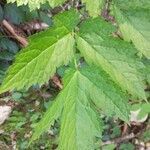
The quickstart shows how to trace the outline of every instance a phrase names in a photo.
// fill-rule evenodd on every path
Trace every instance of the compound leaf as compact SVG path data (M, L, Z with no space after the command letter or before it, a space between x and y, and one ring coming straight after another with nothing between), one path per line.
M74 54L74 36L72 31L78 22L78 14L73 10L71 10L71 11L60 14L54 18L54 26L51 28L47 30L36 35L31 36L29 40L29 46L23 49L16 57L16 59L12 66L8 69L7 75L0 89L0 92L4 92L8 90L12 90L16 88L16 89L27 88L34 84L38 84L40 85L48 81L51 76L55 73L57 67L68 63L72 58Z
M97 18L93 19L91 19L82 24L80 28L80 32L78 36L77 37L77 46L80 51L84 57L86 61L90 64L94 64L99 66L103 68L111 77L114 81L122 87L122 89L126 90L133 95L138 97L141 98L146 99L146 98L140 72L137 68L144 68L144 66L142 62L136 57L136 49L129 43L116 38L113 38L112 35L113 27L106 22L101 19Z
M35 132L32 139L36 139L43 131L42 126L44 126L44 130L51 125L50 121L54 119L56 115L53 112L54 108L62 112L60 117L61 123L60 138L59 145L59 149L64 150L90 150L94 149L95 136L100 136L102 131L102 127L100 119L97 114L94 107L93 103L98 104L100 109L104 111L107 115L114 114L118 117L127 122L129 117L129 113L127 105L127 99L125 95L116 84L111 81L104 71L100 71L97 67L91 67L87 66L82 68L78 70L70 70L66 75L64 79L64 88L61 92L56 99L57 106L58 106L57 100L59 103L59 107L52 106L43 118L39 123L35 129ZM108 110L111 108L110 113ZM91 75L91 71L93 74ZM99 83L100 85L96 84Z

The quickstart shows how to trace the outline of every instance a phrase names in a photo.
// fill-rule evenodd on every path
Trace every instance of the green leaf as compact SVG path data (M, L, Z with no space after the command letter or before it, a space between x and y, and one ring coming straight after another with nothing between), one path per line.
M82 0L84 4L85 2L86 6L86 9L89 13L91 16L95 17L99 15L104 4L104 0L93 0L95 1L91 0Z
M150 18L150 1L146 0L147 1L144 1L134 0L134 2L126 0L122 6L121 0L118 1L117 0L114 6L114 12L115 18L116 18L119 25L119 27L124 39L128 41L132 41L137 49L144 55L146 56L144 57L150 58Z
M141 119L150 114L150 103L142 103L140 104L136 104L132 105L131 110L134 111L139 110L138 115L138 119Z
M102 131L101 127L99 123L98 118L94 110L92 110L90 102L88 100L88 94L85 90L85 88L84 84L85 80L83 76L77 71L73 75L64 91L65 93L67 92L63 110L61 122L60 141L59 145L59 149L72 150L81 150L79 149L86 150L90 150L94 149L94 140L95 136L98 136Z
M49 3L51 7L54 7L61 4L65 2L67 0L35 0L37 1L29 0L7 0L8 3L12 3L17 2L17 4L18 6L23 5L27 5L28 4L30 8L30 10L33 10L37 8L39 9L41 4L45 4L46 2L50 2Z
M4 5L4 18L9 20L11 23L18 24L18 25L23 22L24 16L23 10L15 5L16 4L8 4Z
M143 75L143 77L150 85L150 60L146 59L144 59L143 62L145 66L146 67L140 70Z
M63 105L65 98L63 94L63 93L59 95L53 103L52 106L50 106L39 123L38 122L35 128L35 131L31 139L30 143L39 138L42 133L49 129L49 127L53 125L55 120L59 118L61 114L63 106Z
M150 114L150 103L147 103L143 104L141 109L138 115L138 119L141 119Z
M7 73L7 75L1 87L0 92L4 92L8 90L18 89L27 88L34 84L38 84L40 85L48 81L51 76L55 73L57 67L68 63L72 58L74 54L74 36L72 31L78 22L78 15L75 11L71 10L72 11L62 13L62 14L57 15L54 19L54 26L51 28L45 31L35 35L31 36L29 40L29 46L23 49L16 57L15 63L10 67Z
M103 145L102 150L114 150L116 146L115 144L111 144L109 145L104 146Z
M94 145L94 137L99 134L101 133L101 127L99 124L98 118L95 112L90 106L91 105L89 101L88 102L87 94L85 91L84 81L80 83L80 80L82 80L82 75L77 71L71 71L67 76L65 80L65 87L56 100L57 105L61 105L58 109L53 104L52 107L48 111L39 124L35 130L35 134L33 135L33 139L34 139L43 132L43 129L47 129L44 127L48 125L50 126L51 124L50 120L54 120L55 116L52 112L52 109L56 114L57 110L61 111L60 107L63 107L62 117L61 119L61 123L60 140L59 149L74 150L80 149L85 150L92 150Z
M12 3L17 2L17 4L18 6L23 5L27 5L28 3L30 10L33 10L37 8L39 9L41 5L41 4L45 4L46 2L50 2L49 3L51 7L55 7L64 3L67 0L35 0L37 1L29 0L7 0L8 3ZM84 4L85 3L86 4L86 8L90 15L94 17L98 16L100 13L104 4L105 0L93 0L95 1L89 0L82 0Z
M59 149L66 150L94 150L95 137L101 135L102 129L101 121L99 119L95 110L93 103L99 103L100 108L106 112L107 114L114 113L118 117L128 122L129 114L126 97L112 81L108 77L105 72L101 71L96 67L92 66L92 67L87 66L79 70L69 70L64 78L64 88L61 92L56 99L55 103L48 110L43 118L36 127L33 135L32 140L35 140L43 132L52 125L53 121L60 116L61 123L60 138L59 145ZM91 71L94 73L90 76ZM109 113L108 113L108 109L111 109ZM114 99L110 98L114 97ZM115 94L114 92L115 89Z
M149 142L150 140L150 129L148 129L141 135L140 139L143 141L144 139L144 142Z
M19 47L15 42L10 40L11 39L5 38L0 38L0 42L1 48L10 52L14 54L16 54L18 52L19 48Z
M84 84L88 89L89 90L88 92L90 95L91 100L96 104L94 105L103 111L101 112L108 116L114 116L118 117L123 120L127 122L128 122L129 118L129 109L127 103L128 97L111 79L108 74L99 68L97 67L92 66L90 67L85 67L82 71L81 69L81 74L85 76L87 79L87 80ZM87 82L88 84L85 83Z
M114 81L122 87L122 89L126 91L126 90L134 96L136 96L140 98L146 99L146 98L140 72L137 68L144 68L144 66L142 62L136 57L136 49L129 43L119 39L115 38L112 37L112 33L114 30L112 26L106 22L101 19L97 18L93 19L90 19L82 24L80 30L79 34L77 37L77 46L80 51L84 57L86 61L90 64L94 64L98 66L103 68L110 76Z
M0 60L5 60L9 61L13 60L14 56L13 54L5 50L3 51L1 51L0 54Z
M134 9L137 8L141 7L139 8L150 9L150 1L148 0L113 0L115 3L116 4L122 9L126 9L130 8Z
M21 100L22 96L22 93L18 92L13 92L12 94L12 98L14 101L18 101Z
M4 14L2 6L0 4L0 21L2 21L4 16Z
M120 145L119 149L122 150L128 150L126 149L131 150L135 150L135 146L131 143L124 143Z

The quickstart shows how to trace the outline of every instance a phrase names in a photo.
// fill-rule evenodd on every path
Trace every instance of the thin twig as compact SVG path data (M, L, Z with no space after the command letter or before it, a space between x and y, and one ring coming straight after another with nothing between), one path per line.
M122 132L122 136L126 135L128 128L128 124L126 123L124 123Z
M23 47L25 47L29 44L28 43L27 39L17 34L14 29L8 21L4 19L2 22L2 24L14 37Z
M113 144L117 145L118 144L123 142L127 140L130 140L134 138L138 137L145 132L145 131L150 129L150 128L149 124L145 129L141 130L140 132L136 134L132 133L128 135L113 139L114 140L103 142L101 145L101 147L106 145Z
M116 144L121 143L124 141L132 139L136 137L137 136L133 133L130 134L119 138L117 138L111 141L107 141L102 143L101 146L112 144Z

